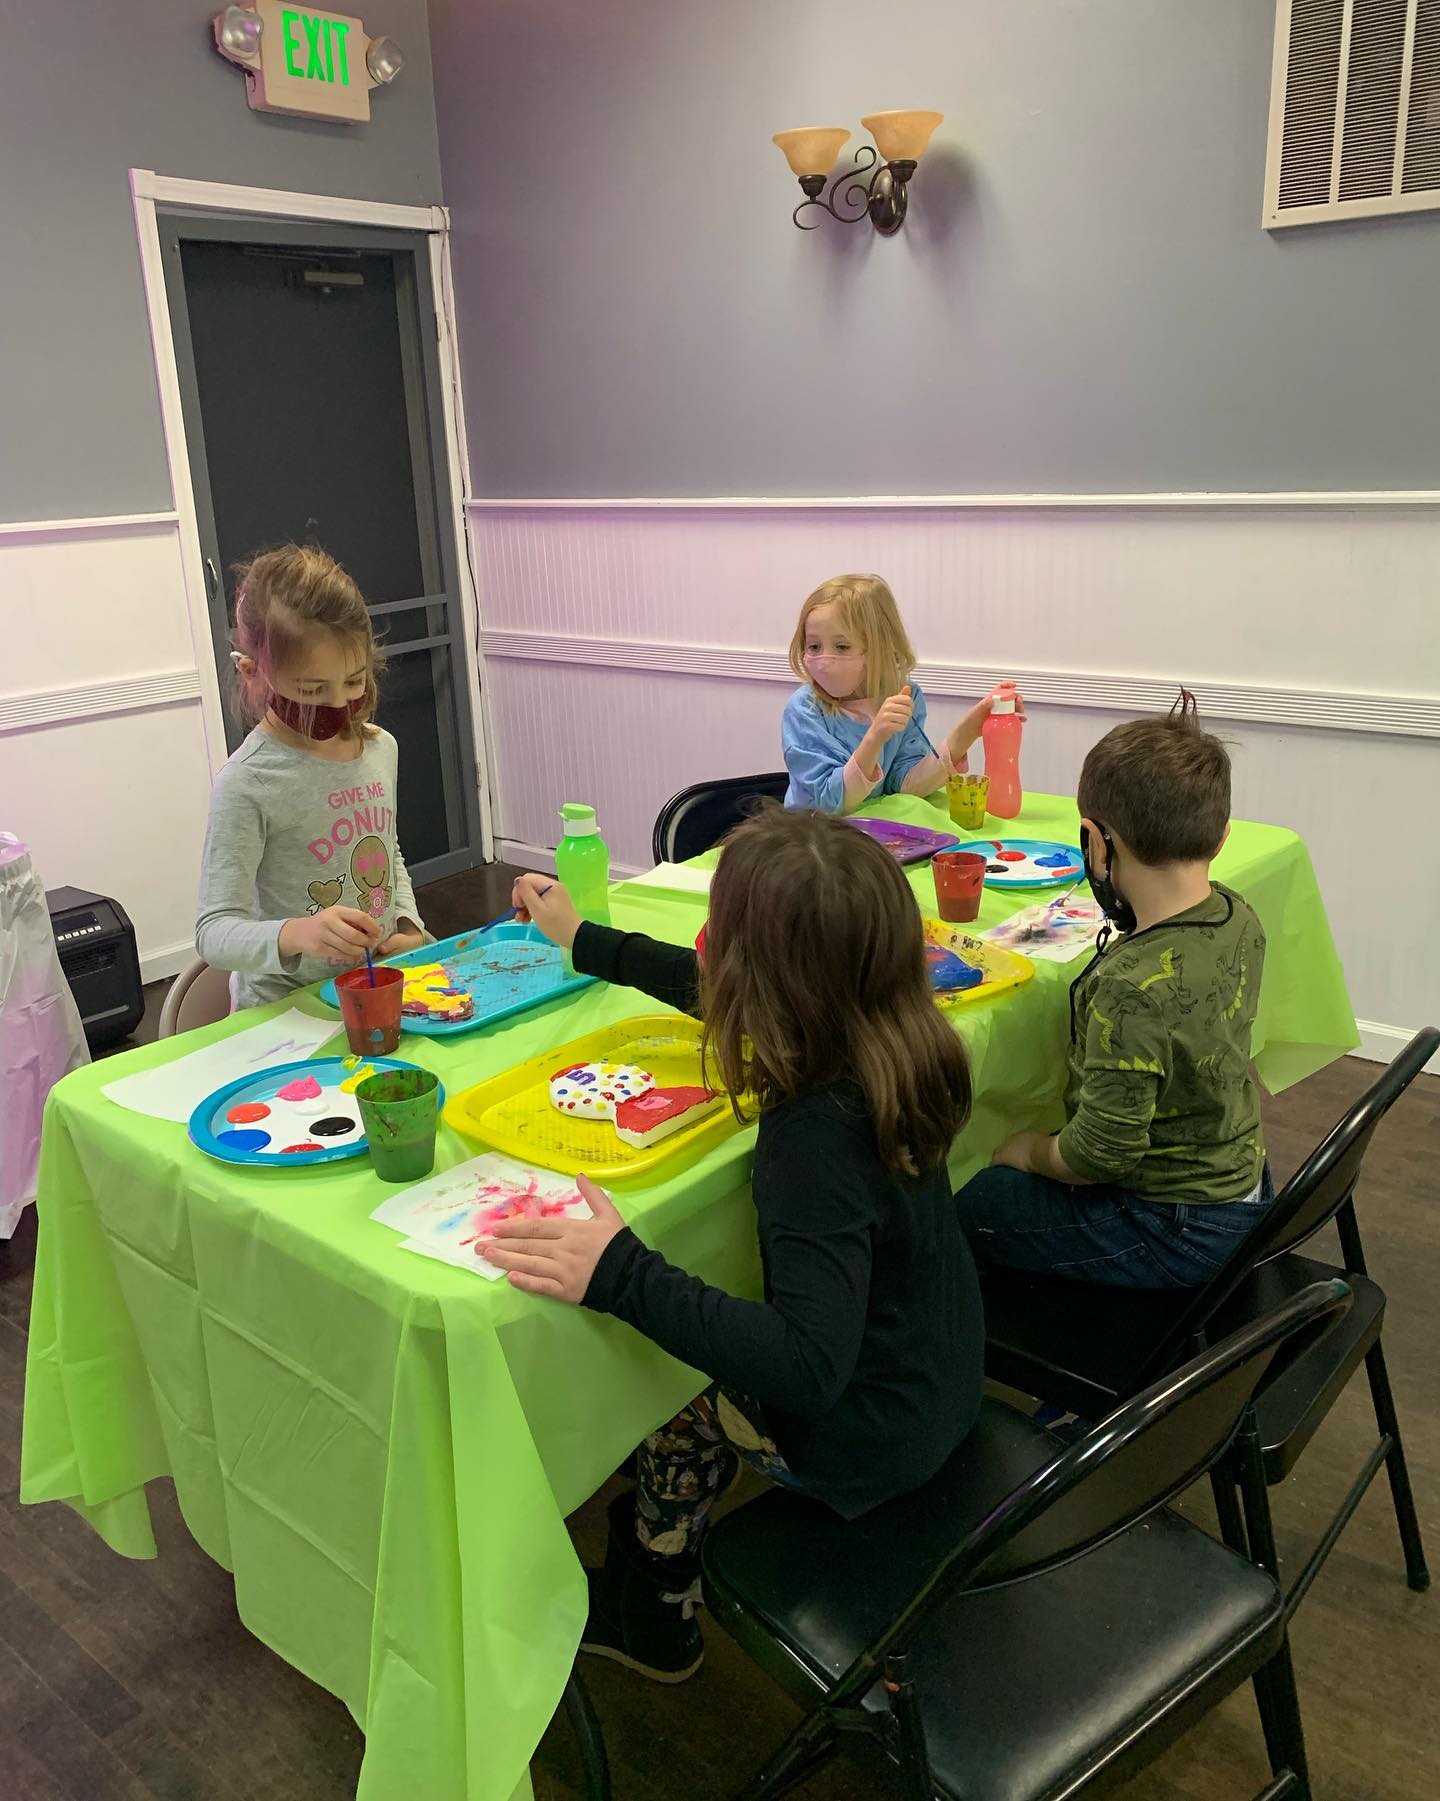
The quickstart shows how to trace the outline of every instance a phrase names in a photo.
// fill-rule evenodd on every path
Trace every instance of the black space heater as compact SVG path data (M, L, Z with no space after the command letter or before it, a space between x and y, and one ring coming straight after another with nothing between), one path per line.
M61 966L76 1002L90 1049L103 1048L129 1036L143 1019L145 1003L135 934L129 918L116 900L69 886L47 892L46 899Z

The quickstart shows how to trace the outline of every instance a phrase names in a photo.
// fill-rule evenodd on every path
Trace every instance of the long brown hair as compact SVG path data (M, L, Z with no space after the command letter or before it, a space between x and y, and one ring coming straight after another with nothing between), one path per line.
M835 817L772 807L738 827L726 841L712 884L700 986L707 1066L715 1070L732 1096L751 1095L762 1109L841 1079L853 1079L864 1096L884 1166L916 1175L941 1164L970 1110L969 1065L961 1042L936 1009L928 976L919 910L909 885L892 857L867 836Z
M234 653L254 661L254 673L247 678L236 668L235 707L242 724L253 725L265 716L274 675L294 665L304 640L317 630L328 630L346 641L364 658L367 674L363 705L345 728L345 735L359 739L378 706L378 679L384 668L384 656L374 637L370 616L358 585L341 564L319 547L290 544L261 554L236 569L236 602L231 642Z

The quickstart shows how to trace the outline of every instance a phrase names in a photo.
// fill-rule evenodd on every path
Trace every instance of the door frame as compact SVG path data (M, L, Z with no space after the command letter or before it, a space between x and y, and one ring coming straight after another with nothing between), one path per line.
M449 209L300 193L167 176L132 167L129 174L164 436L177 523L187 613L212 780L228 756L223 703L216 667L208 594L156 206L311 222L368 226L423 235L428 249L439 363L443 433L449 482L449 515L465 632L456 647L457 677L471 683L469 762L478 801L482 858L495 857L492 781L494 761L478 593L468 539L466 507L470 478L458 344L454 329Z

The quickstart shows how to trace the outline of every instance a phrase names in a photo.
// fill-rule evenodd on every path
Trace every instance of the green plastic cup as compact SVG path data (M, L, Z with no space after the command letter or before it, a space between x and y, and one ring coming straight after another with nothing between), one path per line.
M386 1070L366 1078L355 1090L373 1167L382 1180L393 1182L418 1181L433 1171L438 1114L439 1078L432 1072L421 1069Z

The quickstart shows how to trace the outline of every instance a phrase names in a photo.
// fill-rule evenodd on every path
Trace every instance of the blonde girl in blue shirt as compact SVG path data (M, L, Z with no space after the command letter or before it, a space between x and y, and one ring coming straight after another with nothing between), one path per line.
M804 685L787 702L782 721L782 745L790 782L785 805L848 814L879 793L928 795L941 788L949 775L967 769L967 755L996 699L1015 697L1021 716L1025 710L1012 682L1004 682L966 712L937 750L925 732L926 704L919 685L909 679L916 660L888 584L876 575L850 574L828 579L805 600L790 649L790 664Z

